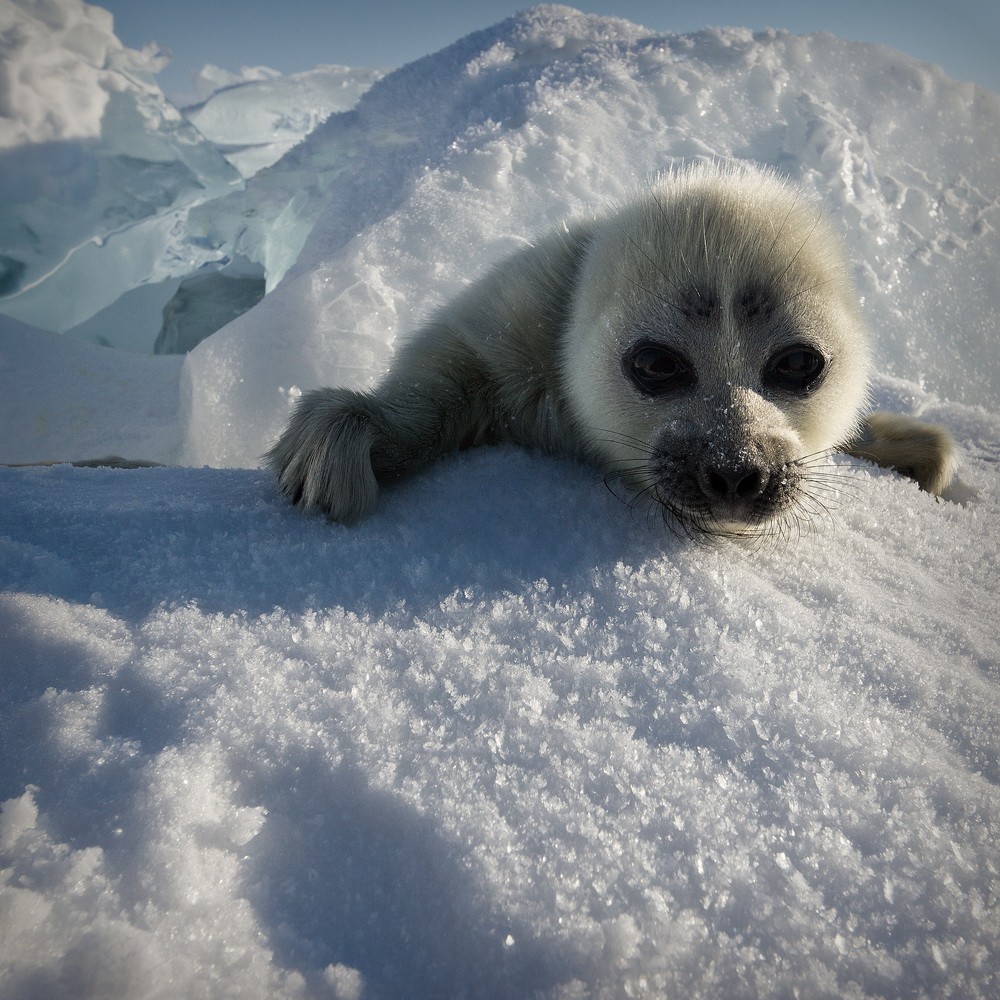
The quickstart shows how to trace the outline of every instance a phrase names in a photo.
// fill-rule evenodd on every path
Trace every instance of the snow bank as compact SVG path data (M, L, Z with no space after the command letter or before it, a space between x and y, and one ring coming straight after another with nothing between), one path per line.
M774 165L820 191L844 219L885 373L875 387L878 404L941 422L955 433L964 463L949 502L936 501L896 475L844 458L837 460L838 509L795 538L701 546L673 537L655 517L620 505L590 468L504 447L464 454L386 492L373 518L350 530L289 510L269 475L254 469L0 469L0 996L177 1000L190 998L493 999L996 997L1000 988L1000 650L995 593L1000 564L996 333L997 98L889 51L818 37L719 31L658 39L629 24L550 7L527 12L388 76L234 197L193 213L270 276L264 300L187 356L179 410L180 358L136 358L0 322L0 456L7 461L118 451L202 462L253 465L299 390L326 381L365 386L382 370L397 338L499 255L544 227L636 187L680 157L741 155Z

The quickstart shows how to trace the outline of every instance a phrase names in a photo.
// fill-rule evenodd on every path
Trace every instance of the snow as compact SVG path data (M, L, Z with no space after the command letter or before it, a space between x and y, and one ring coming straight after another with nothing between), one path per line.
M64 461L113 453L142 456L150 460L168 462L173 458L180 432L180 403L177 392L182 360L178 357L152 357L104 349L92 344L70 341L57 335L0 316L0 424L3 428L2 461L9 463L56 460Z
M169 58L152 45L141 51L127 49L114 34L112 16L100 7L79 2L38 2L7 0L0 6L0 51L4 64L0 109L0 150L26 144L95 138L101 134L101 123L111 94L131 88L141 81L148 86L149 77L164 66Z
M0 995L102 998L522 998L981 997L1000 994L1000 644L995 593L1000 567L1000 376L996 364L1000 99L892 51L830 38L725 30L659 38L623 21L538 7L387 76L240 190L207 199L189 211L208 243L265 270L265 299L180 359L114 351L0 318L0 462L64 459L114 452L205 467L140 469L0 468ZM544 228L644 185L656 171L697 156L739 156L774 166L817 191L843 220L882 372L873 390L878 406L922 415L951 429L963 454L959 483L939 502L896 475L844 457L835 462L841 502L795 538L696 545L610 495L594 469L506 447L463 454L385 492L373 518L350 530L291 510L257 463L299 392L320 383L370 385L402 335L497 257Z

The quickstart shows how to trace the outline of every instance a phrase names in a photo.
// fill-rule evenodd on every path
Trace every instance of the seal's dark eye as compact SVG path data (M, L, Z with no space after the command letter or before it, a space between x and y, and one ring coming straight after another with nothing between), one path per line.
M651 341L643 340L633 345L622 358L622 367L629 380L645 395L656 396L675 391L692 385L695 379L692 367L684 358L665 346Z
M774 357L765 369L763 376L764 385L769 388L791 393L803 395L811 392L819 386L826 364L824 356L813 348L803 345L796 345L784 350Z

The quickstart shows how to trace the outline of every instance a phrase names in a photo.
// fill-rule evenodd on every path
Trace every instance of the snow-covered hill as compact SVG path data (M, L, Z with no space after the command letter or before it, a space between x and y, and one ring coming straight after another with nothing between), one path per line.
M113 452L227 468L0 470L0 997L451 999L456 998L996 998L1000 988L1000 636L995 605L1000 568L1000 372L997 367L1000 99L892 51L833 39L724 29L661 38L626 22L541 6L388 75L243 188L193 207L184 225L267 274L265 299L182 359L125 355L0 319L0 461L29 461ZM818 192L844 224L879 359L878 404L945 423L961 445L960 481L943 503L887 471L839 459L840 508L791 539L695 545L612 497L592 469L508 447L464 454L386 492L373 518L350 530L290 510L256 463L300 390L322 383L371 384L406 331L503 253L550 225L640 187L675 162L706 156L747 158L773 166Z

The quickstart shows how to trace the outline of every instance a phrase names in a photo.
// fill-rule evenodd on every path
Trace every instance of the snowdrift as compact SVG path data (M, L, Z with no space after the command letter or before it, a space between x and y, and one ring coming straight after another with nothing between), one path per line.
M0 325L0 457L21 462L117 451L215 468L0 470L0 995L138 998L546 998L993 998L1000 990L1000 652L995 595L1000 559L997 199L1000 192L1000 99L895 52L833 39L724 29L660 38L626 22L541 6L390 74L239 191L203 202L188 217L268 275L264 300L181 359L118 354L9 322ZM819 192L843 222L880 360L877 403L946 424L962 448L961 480L942 502L887 471L839 459L840 505L794 538L696 545L612 496L592 469L507 447L460 455L385 493L374 518L350 530L290 510L257 462L299 391L320 383L371 384L401 336L501 254L548 226L640 187L681 159L742 156L775 167Z

